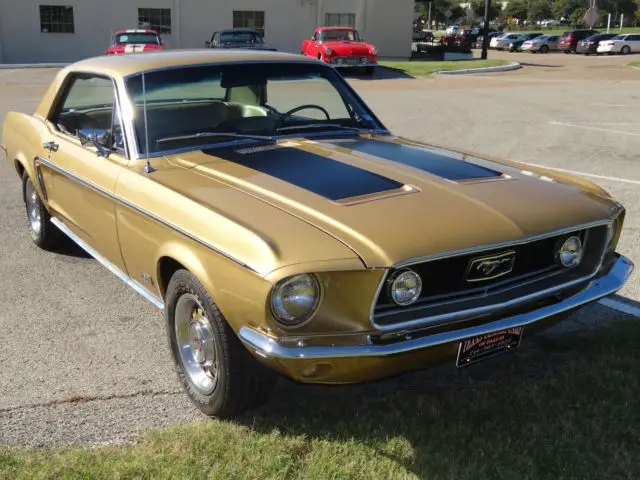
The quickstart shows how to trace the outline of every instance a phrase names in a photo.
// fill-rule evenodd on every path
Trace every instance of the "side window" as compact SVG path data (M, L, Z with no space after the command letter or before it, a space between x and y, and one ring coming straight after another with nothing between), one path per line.
M640 41L640 34L636 34L634 35L630 35L627 39L627 40L632 41Z
M51 120L62 132L77 137L80 130L87 129L94 129L106 131L106 142L104 146L112 150L124 151L124 144L120 117L115 100L115 90L111 79L104 77L87 74L78 74L73 77L68 85L61 104Z

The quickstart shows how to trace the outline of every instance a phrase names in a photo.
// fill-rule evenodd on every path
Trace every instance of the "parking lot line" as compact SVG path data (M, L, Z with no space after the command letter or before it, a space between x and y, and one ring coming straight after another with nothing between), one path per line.
M619 182L640 185L640 180L627 179L616 177L606 176L582 172L560 168L544 165L525 162L518 162L528 165L571 174L587 177L591 177Z
M629 132L602 128L580 125L570 123L550 121L549 124L583 129L590 130L600 131L608 133L620 134L621 135L636 136L640 137L640 133L634 132Z
M606 297L599 300L598 303L618 311L640 318L640 308L621 301Z

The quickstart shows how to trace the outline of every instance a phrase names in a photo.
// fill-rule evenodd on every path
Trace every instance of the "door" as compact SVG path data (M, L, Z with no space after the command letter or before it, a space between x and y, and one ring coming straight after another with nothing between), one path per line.
M73 73L66 83L59 104L49 116L50 136L42 141L55 144L48 152L48 158L41 158L39 167L49 204L54 211L54 216L64 223L72 232L86 242L109 262L120 269L124 268L117 237L114 194L117 178L122 169L128 162L114 83L110 78L91 74ZM80 132L88 133L89 129L101 139L101 150L91 143L81 144Z
M640 34L633 34L628 37L627 36L627 41L633 53L640 53Z

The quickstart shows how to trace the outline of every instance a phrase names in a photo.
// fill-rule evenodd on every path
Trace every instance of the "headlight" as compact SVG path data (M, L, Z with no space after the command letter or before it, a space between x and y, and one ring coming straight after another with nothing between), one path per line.
M406 269L407 270L402 270L393 275L388 281L388 293L395 303L401 306L406 306L412 304L419 298L422 287L422 281L419 275L412 270Z
M280 281L273 288L270 301L272 311L275 317L281 324L291 327L298 326L310 319L318 305L320 297L320 286L315 276L309 274L293 275Z
M333 54L333 51L328 47L326 47L325 50L325 55L327 55L328 56Z
M373 55L377 55L378 53L377 47L376 49L375 47L371 49L371 54Z
M582 258L583 252L582 242L578 236L572 236L567 238L558 251L558 259L563 266L568 267L573 267L579 264Z

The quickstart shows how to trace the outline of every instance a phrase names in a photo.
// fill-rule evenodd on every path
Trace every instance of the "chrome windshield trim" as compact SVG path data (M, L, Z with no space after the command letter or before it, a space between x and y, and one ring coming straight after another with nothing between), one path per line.
M371 342L362 345L336 346L286 347L279 344L276 339L248 327L240 327L239 337L246 347L257 355L267 359L299 360L364 357L383 357L407 353L461 341L465 339L506 329L531 325L547 318L568 311L612 294L622 288L634 270L634 264L628 259L620 255L610 271L602 277L594 280L579 293L560 302L529 312L515 315L477 326L458 330L440 333L416 339L411 339L388 345L376 345Z
M164 303L162 299L153 294L137 282L131 278L91 247L79 237L72 232L63 222L56 218L52 217L51 222L60 230L84 250L97 260L101 264L122 281L155 306L160 309L164 309Z
M183 153L207 149L238 147L259 142L262 140L246 139L238 139L236 140L199 145L154 152L149 155L151 159ZM269 138L273 139L264 141L275 141L288 140L300 138L313 138L331 135L357 135L360 133L349 130L342 131L338 130L330 130L321 132L307 132L303 135L295 134L277 135ZM378 129L376 130L366 131L366 133L379 134L381 135L391 133L385 130ZM147 156L137 153L136 160L148 158Z

